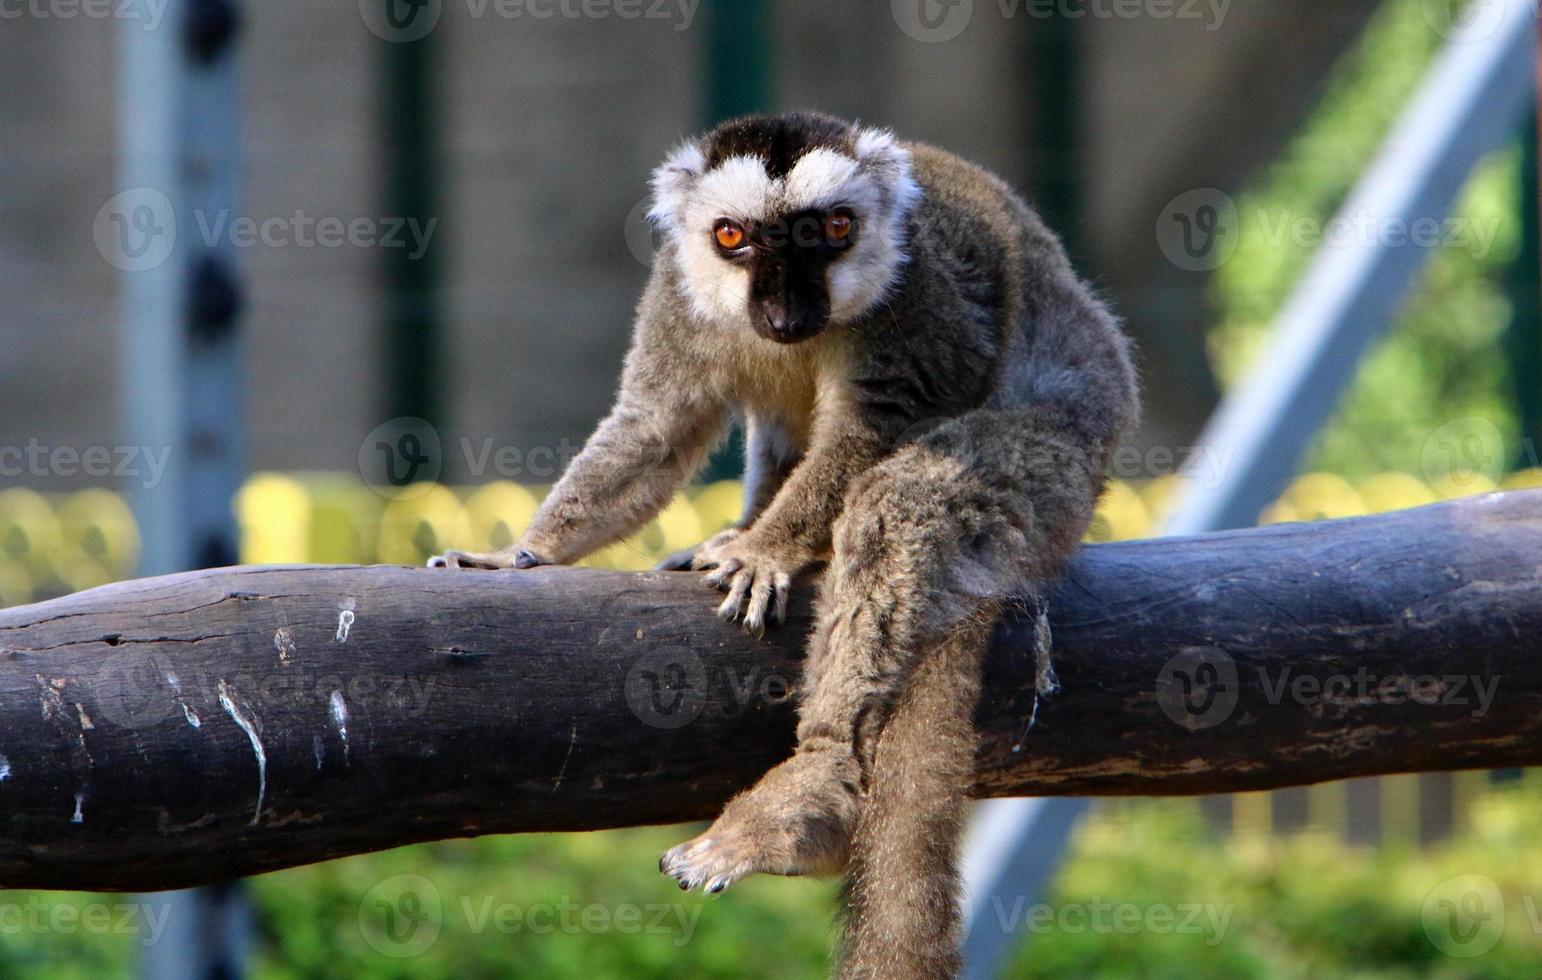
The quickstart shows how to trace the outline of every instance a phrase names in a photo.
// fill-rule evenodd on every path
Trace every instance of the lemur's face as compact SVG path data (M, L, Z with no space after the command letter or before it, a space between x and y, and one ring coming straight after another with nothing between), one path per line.
M905 262L903 225L920 191L910 176L910 154L885 132L858 130L820 116L745 119L725 125L701 142L684 146L654 176L656 199L652 214L676 245L681 284L698 315L733 327L747 326L769 340L788 345L817 336L830 325L857 318L881 301Z

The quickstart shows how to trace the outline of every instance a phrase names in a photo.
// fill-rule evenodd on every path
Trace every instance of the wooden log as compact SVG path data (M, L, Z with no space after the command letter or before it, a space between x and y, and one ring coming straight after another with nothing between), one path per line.
M236 568L124 583L0 614L0 886L135 891L187 886L422 841L490 833L587 830L704 818L791 750L801 640L810 628L807 588L795 603L793 624L758 641L713 616L716 601L694 575L551 569L503 573L453 573L415 568ZM1259 789L1382 773L1542 764L1542 493L1496 494L1383 517L1085 548L1048 600L1053 659L1063 690L1034 707L1035 615L1018 611L1002 625L987 665L987 695L980 709L979 794L1188 794Z

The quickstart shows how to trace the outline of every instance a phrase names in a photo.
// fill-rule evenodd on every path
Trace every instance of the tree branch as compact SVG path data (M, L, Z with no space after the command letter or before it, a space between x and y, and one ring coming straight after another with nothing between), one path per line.
M504 832L587 830L704 818L792 749L794 714L789 695L810 621L807 589L794 605L794 623L759 642L715 618L713 601L696 576L547 569L514 573L307 567L229 569L124 583L0 614L0 887L143 890L186 886L426 840ZM1020 610L1002 626L986 668L978 794L1185 794L1258 789L1381 773L1542 764L1542 493L1487 496L1389 516L1085 549L1049 597L1053 658L1063 689L1034 708L1035 615Z

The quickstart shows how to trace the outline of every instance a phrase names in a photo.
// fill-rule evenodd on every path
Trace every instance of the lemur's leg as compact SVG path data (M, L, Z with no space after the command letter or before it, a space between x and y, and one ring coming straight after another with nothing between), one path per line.
M967 790L973 784L976 743L973 715L978 699L981 661L993 631L984 619L962 625L939 647L922 658L879 736L867 792L852 838L843 902L845 912L837 975L852 980L903 980L956 977L960 967L959 879L957 871Z
M684 885L718 890L749 873L799 874L837 870L846 863L865 794L874 793L874 752L881 732L921 661L944 650L977 652L1002 603L1053 572L1075 547L1090 521L1102 463L1075 451L1060 427L1044 423L1032 407L977 411L945 424L918 443L903 448L854 483L835 529L834 560L821 586L820 615L801 692L798 752L734 801L704 835L667 853L660 866ZM948 766L958 752L939 731L932 754L906 764ZM915 800L885 817L892 822L948 803Z

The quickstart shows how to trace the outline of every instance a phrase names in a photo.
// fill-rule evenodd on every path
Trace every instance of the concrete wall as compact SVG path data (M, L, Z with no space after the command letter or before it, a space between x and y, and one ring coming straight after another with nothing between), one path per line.
M664 19L503 17L471 0L448 0L435 37L440 46L444 188L434 240L445 270L445 416L452 478L467 479L456 439L529 447L582 437L609 402L633 304L648 270L627 243L651 168L678 139L698 127L706 10L669 2ZM1276 146L1311 99L1326 64L1351 41L1374 0L1339 0L1331 17L1314 0L1234 0L1223 21L1088 18L1076 24L1082 95L1084 229L1090 262L1147 348L1156 432L1175 438L1209 408L1199 349L1204 279L1163 264L1152 227L1166 200L1194 186L1236 187ZM117 273L95 253L90 224L114 186L114 21L25 17L0 29L0 446L115 444L114 304ZM774 5L779 105L819 107L943 144L996 169L1032 194L1046 169L1033 145L1040 95L1033 90L1032 33L1043 25L1009 0L976 0L964 28L945 40L902 28L905 4L785 0ZM381 254L370 249L287 246L245 250L253 468L351 470L362 437L389 414L382 378ZM245 59L248 147L245 213L255 217L387 217L379 161L383 104L378 71L388 45L365 28L356 4L246 4Z

